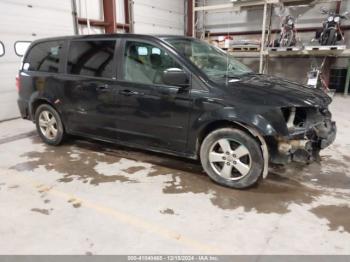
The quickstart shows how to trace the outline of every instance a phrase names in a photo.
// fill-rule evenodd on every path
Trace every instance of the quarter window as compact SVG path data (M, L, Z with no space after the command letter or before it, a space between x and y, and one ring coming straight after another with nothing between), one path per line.
M5 53L5 49L4 45L0 40L0 57L4 55Z
M30 71L52 72L56 73L59 71L60 53L63 46L63 41L48 41L50 42L45 42L37 44L32 48L30 50L25 60L23 68Z
M163 50L151 44L147 43L132 41L127 41L126 44L124 56L124 72L123 79L132 82L137 82L149 84L164 84L162 77L164 71L168 69L175 69L173 68L183 69L180 65Z
M70 74L98 77L111 78L115 77L116 73L114 69L113 56L114 58L115 41L111 41L72 41L70 44L70 48L69 50L67 72Z
M21 57L24 56L24 55L28 48L31 43L30 41L16 41L14 47L16 55Z

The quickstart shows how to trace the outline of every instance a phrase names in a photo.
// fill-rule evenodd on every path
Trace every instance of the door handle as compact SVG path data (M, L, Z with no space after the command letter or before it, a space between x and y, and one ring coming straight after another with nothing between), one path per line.
M103 91L101 92L105 91L108 91L109 89L109 85L105 84L103 85L97 86L96 89L98 91Z
M126 96L137 95L141 95L143 94L136 91L126 89L125 90L121 90L120 89L119 94Z

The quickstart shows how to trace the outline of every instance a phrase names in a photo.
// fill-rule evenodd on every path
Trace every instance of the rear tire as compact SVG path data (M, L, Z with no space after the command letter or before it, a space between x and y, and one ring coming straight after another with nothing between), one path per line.
M65 132L63 124L61 118L59 114L53 107L48 104L42 104L36 109L35 114L35 120L37 131L42 140L47 144L52 145L58 145L62 143L65 137Z
M264 163L261 148L256 140L241 130L230 128L221 128L210 133L204 140L201 146L200 153L200 157L203 168L210 178L220 185L226 186L231 188L240 189L246 188L251 186L258 182L263 170Z

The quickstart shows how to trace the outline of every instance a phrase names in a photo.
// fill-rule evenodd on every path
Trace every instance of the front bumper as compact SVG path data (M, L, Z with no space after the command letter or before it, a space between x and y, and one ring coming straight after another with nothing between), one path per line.
M320 143L320 149L323 149L327 147L333 143L335 141L336 137L337 129L336 124L335 122L331 122L330 125L329 130L325 133L325 137L321 138Z
M324 121L315 126L311 127L307 130L301 135L300 133L294 136L293 135L287 138L283 138L279 137L275 138L270 138L269 143L270 162L277 164L285 164L293 161L298 162L307 163L318 158L320 150L324 149L330 145L335 141L337 130L336 123L328 119L324 119Z

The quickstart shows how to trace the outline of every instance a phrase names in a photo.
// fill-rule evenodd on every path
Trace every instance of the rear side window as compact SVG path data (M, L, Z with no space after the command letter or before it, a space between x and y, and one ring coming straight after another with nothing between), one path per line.
M5 49L4 45L0 40L0 57L4 55L5 53Z
M113 61L114 55L115 41L111 40L105 41L72 41L70 44L68 59L67 72L68 74L89 76L98 77L111 78L115 77L116 73L114 69L114 65Z
M46 42L37 44L31 48L25 60L23 69L31 71L49 72L53 72L55 73L59 71L60 52L63 46L63 41L50 41Z

